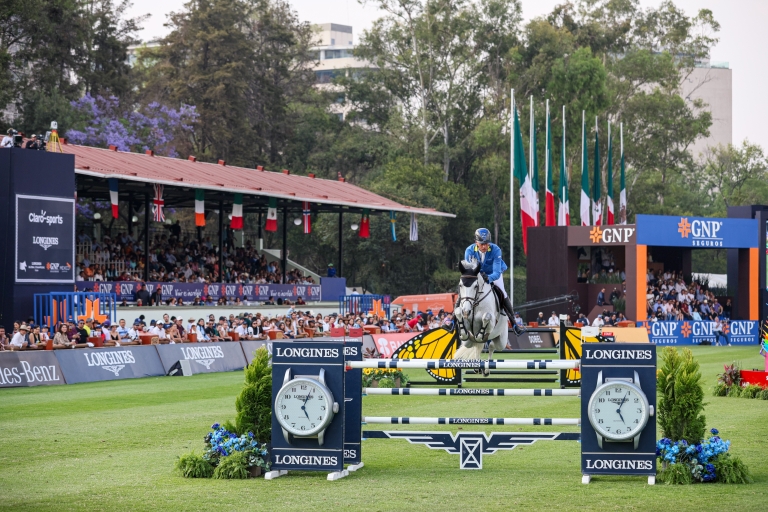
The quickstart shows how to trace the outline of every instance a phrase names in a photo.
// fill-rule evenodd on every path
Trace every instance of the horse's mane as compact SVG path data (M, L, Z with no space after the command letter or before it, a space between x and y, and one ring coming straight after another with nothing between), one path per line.
M477 280L480 269L480 263L476 260L462 260L459 264L459 268L461 272L461 282L463 286L467 287L472 286L473 282Z

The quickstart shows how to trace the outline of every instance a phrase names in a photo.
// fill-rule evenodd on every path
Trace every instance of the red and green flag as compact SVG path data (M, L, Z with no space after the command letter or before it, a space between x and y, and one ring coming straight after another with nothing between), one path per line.
M606 204L607 208L606 217L606 224L611 225L615 224L615 216L613 198L613 160L612 156L613 152L611 134L611 126L609 121L608 126L608 145L607 168L607 193Z
M277 202L276 198L270 198L269 200L265 230L273 232L277 231Z
M204 198L204 190L200 189L195 189L195 225L198 227L204 227L206 223L205 221Z
M552 147L551 120L550 121L549 103L547 99L546 139L546 157L545 161L546 183L545 210L545 226L555 226L557 223L555 216L555 202L553 182Z
M527 229L535 224L535 205L533 195L533 190L525 156L519 117L515 103L513 101L513 114L514 118L513 125L513 175L519 182L520 205L523 245L524 251L527 255Z
M560 200L558 215L558 226L566 226L570 225L569 203L568 190L568 180L566 164L566 130L565 107L563 105L563 130L562 145L560 161L559 201Z
M359 237L364 238L370 238L370 210L366 208L367 209L363 209L359 230Z
M582 113L582 163L581 167L582 179L582 187L580 199L580 222L582 226L590 226L590 213L591 203L589 179L588 156L587 141L585 119L585 110Z
M234 196L230 226L231 229L242 230L243 228L243 195L237 192Z
M598 226L602 224L602 213L601 190L601 179L600 162L599 149L598 126L598 121L596 116L595 134L594 153L594 161L593 165L594 169L593 178L593 201L592 205L593 209L593 225Z

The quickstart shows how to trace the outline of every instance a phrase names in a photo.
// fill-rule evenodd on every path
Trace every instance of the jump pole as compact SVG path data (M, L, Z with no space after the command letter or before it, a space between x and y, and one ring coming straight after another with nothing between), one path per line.
M486 389L472 388L398 388L363 388L363 395L395 395L404 396L415 395L438 396L506 396L510 397L529 396L570 396L568 397L580 396L580 389L576 388L568 389L520 389L490 388Z
M346 361L346 369L388 369L392 368L409 369L451 369L464 368L487 369L526 369L530 370L539 369L578 369L580 365L580 360L491 360L487 361L481 360L457 360L435 359L390 359L382 360L369 359L361 361Z
M421 425L537 425L568 425L581 426L581 418L448 418L426 417L374 417L364 416L362 420L364 424L398 424Z

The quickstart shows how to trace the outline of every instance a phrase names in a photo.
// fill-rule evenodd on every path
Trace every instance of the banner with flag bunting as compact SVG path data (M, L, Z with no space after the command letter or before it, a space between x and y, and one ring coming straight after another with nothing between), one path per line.
M606 212L606 225L615 225L615 216L613 198L613 153L610 120L608 123L608 144L607 167L607 183Z
M163 197L164 185L153 184L155 195L153 201L153 217L155 222L165 222L164 207L164 202Z
M265 225L265 230L268 231L273 232L277 231L277 198L269 198L266 224Z
M547 100L546 107L546 149L545 166L546 180L545 203L545 226L555 226L557 222L555 216L555 204L553 180L552 149L552 142L551 123L549 107L549 100Z
M396 242L397 241L396 232L396 212L391 210L390 213L390 222L392 241Z
M566 162L566 129L565 106L563 106L563 127L562 146L560 158L560 177L559 188L560 192L559 197L560 203L558 213L558 226L566 226L570 225L569 201L568 186L568 180Z
M593 200L592 205L593 221L593 225L598 226L602 224L601 179L598 130L598 119L596 115L595 123L594 163L593 164L594 169L593 178Z
M115 178L109 178L108 182L110 194L110 198L112 215L113 219L119 219L119 205L118 184L118 180Z
M359 237L364 238L370 238L370 209L364 208L362 214L359 229Z
M580 222L582 226L591 226L590 219L591 202L589 178L588 157L587 140L585 118L585 111L582 111L582 152L581 173L582 173L580 205Z
M304 234L311 234L311 213L310 204L307 200L302 203L302 210L304 230Z
M230 225L231 229L239 230L243 230L243 194L239 193L235 193L234 195Z
M205 216L204 202L205 192L203 189L195 189L195 225L198 227L203 227L206 225Z

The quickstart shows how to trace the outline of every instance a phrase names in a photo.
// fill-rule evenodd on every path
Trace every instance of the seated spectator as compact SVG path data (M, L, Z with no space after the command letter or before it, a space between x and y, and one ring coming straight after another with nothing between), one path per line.
M28 340L29 326L23 323L19 325L18 331L14 334L10 342L10 346L11 350L25 350L29 344Z
M603 318L601 314L598 314L592 324L593 327L601 327L605 325Z
M539 312L538 315L537 320L538 326L546 326L548 323L548 321L544 316L543 312Z
M67 335L69 328L68 324L64 322L59 324L59 328L54 337L53 342L53 348L55 349L74 348L75 342L71 341Z
M8 350L8 346L10 341L6 334L5 327L1 325L0 326L0 351Z
M548 320L547 325L551 327L557 327L561 324L560 323L559 319L555 311L552 311L551 315Z

